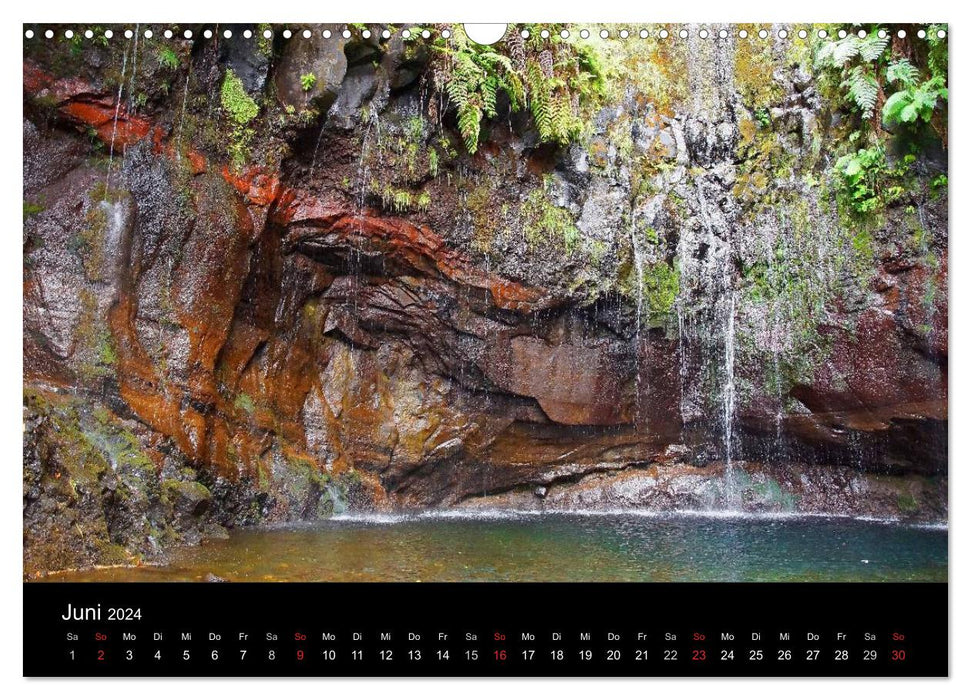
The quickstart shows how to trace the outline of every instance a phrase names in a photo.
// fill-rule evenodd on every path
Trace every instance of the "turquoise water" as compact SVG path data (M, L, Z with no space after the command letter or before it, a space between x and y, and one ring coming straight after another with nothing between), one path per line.
M235 531L229 538L170 551L168 565L105 569L54 575L53 580L96 581L192 581L218 578L234 581L946 581L948 544L946 528L829 517L760 517L709 515L589 514L496 514L474 515L449 513L423 516L328 520L309 525Z

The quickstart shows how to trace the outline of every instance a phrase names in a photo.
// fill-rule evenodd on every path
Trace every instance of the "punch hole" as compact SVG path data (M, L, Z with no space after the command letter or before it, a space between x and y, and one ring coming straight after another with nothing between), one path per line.
M465 32L469 39L481 45L491 45L502 39L507 30L507 25L503 23L501 24L464 24Z

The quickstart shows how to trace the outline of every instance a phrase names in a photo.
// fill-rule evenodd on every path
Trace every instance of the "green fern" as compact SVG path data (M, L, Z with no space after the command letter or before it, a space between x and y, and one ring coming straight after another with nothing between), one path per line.
M459 107L458 116L458 126L467 150L470 154L474 154L477 150L480 131L480 124L482 116L482 111L474 104L469 100Z
M871 62L876 61L884 52L889 42L889 34L887 33L881 38L876 30L863 38L857 37L859 55L864 61Z
M817 54L816 61L817 67L827 67L842 68L853 58L858 57L867 62L875 61L882 55L889 42L889 35L885 34L882 39L876 30L862 38L852 34L842 39L823 42Z
M864 66L853 66L847 78L842 84L848 91L848 96L866 118L872 117L879 93L879 86L873 74Z
M947 101L948 91L942 76L936 76L919 85L910 84L906 88L895 93L888 98L883 108L882 116L889 123L898 123L911 124L919 121L930 122L939 100Z
M901 59L887 65L886 76L888 82L893 83L901 83L905 88L914 85L918 80L920 75L918 69L911 64L907 59Z
M525 43L516 31L509 35L515 37L501 44L487 47L476 44L458 32L449 42L432 45L439 55L434 72L436 85L446 96L457 117L459 131L467 151L473 155L477 150L482 128L482 120L498 118L500 95L505 95L510 112L529 111L541 142L564 144L577 137L582 130L581 110L586 99L603 89L596 62L590 60L573 44L560 41L557 30L549 41Z

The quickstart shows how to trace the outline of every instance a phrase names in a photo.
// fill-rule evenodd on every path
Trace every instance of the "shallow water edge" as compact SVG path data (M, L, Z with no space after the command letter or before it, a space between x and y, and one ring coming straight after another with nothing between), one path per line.
M435 511L406 514L344 515L324 521L235 530L228 538L170 550L164 563L54 573L41 580L57 581L947 581L947 529L944 523L903 523L884 520L841 517L688 512L560 513Z

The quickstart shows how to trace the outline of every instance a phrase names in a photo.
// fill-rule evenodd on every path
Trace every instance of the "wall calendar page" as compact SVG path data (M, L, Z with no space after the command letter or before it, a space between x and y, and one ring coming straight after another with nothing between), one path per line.
M23 24L23 571L25 676L308 676L940 677L948 668L948 25L940 23L464 24L463 23Z

